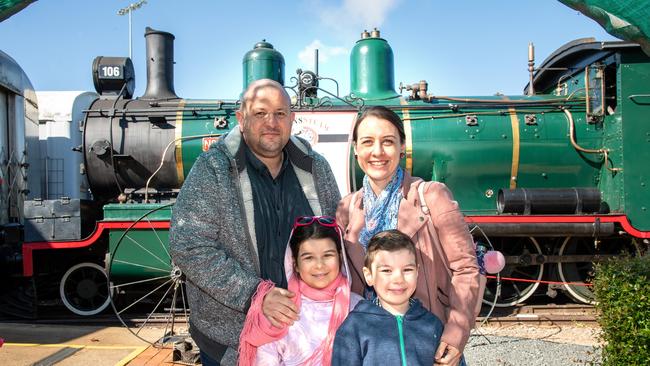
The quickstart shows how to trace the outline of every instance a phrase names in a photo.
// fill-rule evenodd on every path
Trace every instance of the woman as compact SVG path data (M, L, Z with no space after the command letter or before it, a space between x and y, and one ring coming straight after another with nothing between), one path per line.
M436 364L454 366L459 364L472 327L475 321L475 310L478 300L479 270L471 236L456 202L445 185L437 182L425 183L419 178L412 177L398 165L405 154L405 135L402 121L393 111L381 106L367 108L357 120L353 132L353 140L356 159L365 176L360 190L347 196L341 201L337 210L337 221L345 229L344 240L351 266L352 290L360 294L364 291L362 270L365 251L368 241L374 234L384 230L397 229L408 235L416 243L418 264L421 270L415 295L428 309L442 320L444 327L441 343L436 354ZM419 184L425 184L424 194L428 215L423 212L418 193Z

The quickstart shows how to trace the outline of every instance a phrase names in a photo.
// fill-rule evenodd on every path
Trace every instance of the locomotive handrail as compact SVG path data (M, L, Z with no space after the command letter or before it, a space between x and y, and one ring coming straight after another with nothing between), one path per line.
M574 99L570 101L557 101L541 100L531 101L525 105L508 103L511 101L509 100L502 100L498 103L485 104L479 103L450 104L411 105L387 106L387 108L413 110L457 110L466 108L477 109L487 108L492 109L496 107L512 108L525 107L531 108L538 107L554 107L580 105L585 100L581 98L582 100L578 99Z
M492 108L496 105L501 105L505 107L520 105L524 104L528 106L540 106L563 105L569 102L580 102L584 101L584 97L572 99L547 99L523 101L511 100L506 101L502 100L485 100L466 98L459 98L466 100L466 105L460 104L455 106L461 108L466 106L474 108L482 108L480 107ZM149 114L153 111L150 109L94 109L82 111L87 114L97 114L105 116L111 113L123 113L128 112L132 114ZM154 110L158 112L176 113L180 111L199 112L213 112L223 110L223 107L189 107L187 108L158 108ZM412 105L400 105L398 109L410 109L414 110L421 109L450 109L448 104L436 106L434 105L426 105L422 106ZM355 109L359 110L356 105L350 103L339 97L335 97ZM443 100L450 100L445 97L432 97ZM326 90L319 88L317 89L326 93L331 94ZM308 106L301 106L295 105L300 108Z
M402 118L402 120L419 120L438 119L460 117L464 117L470 115L507 115L523 113L549 113L557 110L556 109L538 110L523 110L498 110L490 112L470 112L449 114L433 115L428 116L406 117Z
M126 89L127 83L124 83L112 106L112 111L109 117L109 128L110 148L108 149L110 156L112 171L115 183L121 195L123 194L123 190L119 182L119 179L117 173L117 169L115 161L114 153L113 122L116 112L115 108L118 101L122 96ZM127 101L124 106L125 106L130 102ZM88 115L85 117L88 118Z
M481 103L498 104L528 104L542 102L566 102L572 100L573 93L565 98L558 98L542 100L509 100L505 103L503 100L495 99L464 98L444 96L439 96L431 95L427 98L431 100L435 99L453 101L468 103L478 102Z
M624 170L621 168L609 168L609 159L608 157L609 149L605 148L595 149L587 149L579 146L575 140L574 131L575 130L574 121L571 112L565 108L561 108L566 115L569 126L569 135L570 141L572 145L576 150L587 153L598 154L603 154L604 164L605 162L605 168L612 172L616 172Z
M650 94L636 94L632 95L629 95L628 98L633 102L637 104L646 105L650 104ZM641 98L646 99L645 101L639 100L636 99L643 99Z
M164 164L164 159L168 150L172 145L179 141L190 139L202 138L207 137L217 137L223 134L202 134L200 135L196 135L180 137L170 141L163 151L159 167L154 171L148 179L145 185L145 192L144 203L148 203L148 195L149 191L148 188L150 183L153 178L162 168Z
M155 112L163 112L176 113L180 111L199 112L204 112L209 111L211 112L223 110L223 107L189 107L187 108L165 108L155 109ZM123 113L127 112L132 113L138 113L149 114L153 111L150 109L126 109L102 109L84 110L83 112L88 114L95 113L102 115L105 113L111 113L114 111L118 113Z

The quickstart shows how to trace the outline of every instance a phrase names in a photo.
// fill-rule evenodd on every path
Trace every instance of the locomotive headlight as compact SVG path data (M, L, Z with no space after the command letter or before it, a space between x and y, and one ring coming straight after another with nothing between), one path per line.
M130 58L120 57L109 57L99 56L94 59L92 69L94 86L97 92L102 95L112 95L117 96L123 88L122 96L127 99L132 98L135 87L135 75L133 65Z

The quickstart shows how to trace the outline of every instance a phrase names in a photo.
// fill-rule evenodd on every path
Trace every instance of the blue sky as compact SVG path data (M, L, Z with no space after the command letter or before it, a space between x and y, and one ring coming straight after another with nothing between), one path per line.
M564 43L581 37L594 37L598 40L614 40L596 22L556 1L545 0L495 1L467 0L446 1L426 0L305 0L288 1L148 0L147 4L133 13L133 59L136 70L136 96L143 95L146 84L144 28L148 26L175 34L175 91L182 98L219 99L236 99L242 87L242 57L258 41L265 39L285 56L287 83L298 67L311 69L313 54L308 47L319 44L321 58L320 75L338 79L342 95L349 92L349 52L363 29L379 28L395 53L395 82L411 83L427 79L430 93L438 95L491 95L497 92L513 95L521 94L527 80L527 44L532 41L535 45L537 65ZM66 0L39 0L0 24L0 49L14 58L25 70L36 90L94 90L90 65L95 56L128 56L128 16L118 16L116 11L135 1Z

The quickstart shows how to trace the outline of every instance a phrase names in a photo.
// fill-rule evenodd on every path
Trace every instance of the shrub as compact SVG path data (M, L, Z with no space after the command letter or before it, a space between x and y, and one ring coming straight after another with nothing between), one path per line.
M602 329L602 338L606 342L602 350L602 357L603 365L650 365L650 255L640 257L615 259L598 265L594 282L594 289L597 301L598 321Z

